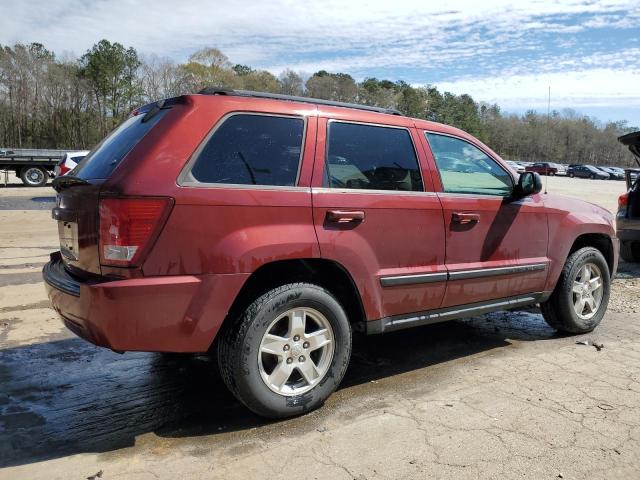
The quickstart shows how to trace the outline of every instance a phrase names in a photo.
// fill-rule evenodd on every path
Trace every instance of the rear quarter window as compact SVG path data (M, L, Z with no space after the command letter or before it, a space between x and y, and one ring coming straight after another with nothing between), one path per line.
M304 138L305 122L301 117L288 117L260 114L241 114L232 114L215 128L196 154L195 160L183 183L280 186L296 186Z
M148 120L144 121L145 115L131 116L111 133L78 164L70 174L84 179L99 179L108 178L122 160L149 131L161 121L168 110L161 110Z

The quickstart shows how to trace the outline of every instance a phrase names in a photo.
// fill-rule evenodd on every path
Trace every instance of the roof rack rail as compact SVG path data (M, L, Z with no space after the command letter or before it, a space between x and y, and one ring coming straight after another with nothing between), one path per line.
M199 94L210 95L223 95L234 96L251 97L299 102L338 107L350 108L363 110L394 115L402 115L402 113L396 109L377 107L365 105L306 97L288 95L244 90L237 90L218 87L206 87L198 92Z

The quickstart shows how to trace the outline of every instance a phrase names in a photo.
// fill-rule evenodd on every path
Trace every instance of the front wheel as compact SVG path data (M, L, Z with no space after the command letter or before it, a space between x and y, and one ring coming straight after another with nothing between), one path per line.
M570 173L567 175L571 178L574 178L574 173Z
M593 174L591 174L589 178L593 180L594 178L595 180L595 175Z
M343 308L330 292L316 285L305 283L296 283L282 286L268 292L256 299L244 312L238 320L225 328L218 346L218 359L221 375L228 388L241 402L258 415L271 418L286 418L304 413L319 407L337 387L343 378L350 359L352 338L350 325Z
M551 327L563 332L578 334L590 332L599 324L605 313L608 304L610 293L610 274L608 264L600 251L592 247L584 247L571 254L566 261L557 284L550 298L545 302L541 303L541 309L545 320Z
M555 172L553 171L549 171L549 176L554 176L555 174Z
M41 167L31 166L33 167L24 167L20 173L20 177L24 185L31 187L38 187L46 185L46 184L49 179L49 175L47 171Z

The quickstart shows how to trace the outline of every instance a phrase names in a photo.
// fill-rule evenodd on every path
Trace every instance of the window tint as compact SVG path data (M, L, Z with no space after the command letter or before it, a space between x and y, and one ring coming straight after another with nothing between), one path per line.
M164 116L167 110L160 110L157 114L147 121L143 121L144 115L132 116L124 122L108 136L76 166L70 175L85 179L95 179L108 178L119 163L133 148Z
M465 141L451 137L442 135L427 133L426 135L438 167L445 192L456 193L470 193L506 196L512 192L512 177L493 160L476 147Z
M199 154L190 174L196 181L204 183L238 184L284 186L294 186L296 182L302 147L304 127L304 119L261 115L238 114L228 118L215 131Z
M405 129L336 122L329 122L327 158L325 164L325 187L381 190L422 191L423 187L417 159L409 132Z

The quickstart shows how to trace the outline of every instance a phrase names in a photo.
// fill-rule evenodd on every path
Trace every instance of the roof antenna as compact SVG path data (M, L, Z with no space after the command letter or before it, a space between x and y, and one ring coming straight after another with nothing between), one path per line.
M550 114L551 92L551 88L549 84L548 89L548 98L547 121L547 161L550 161L551 146L550 135ZM544 194L548 194L548 182L549 172L547 171L545 182L545 189Z

